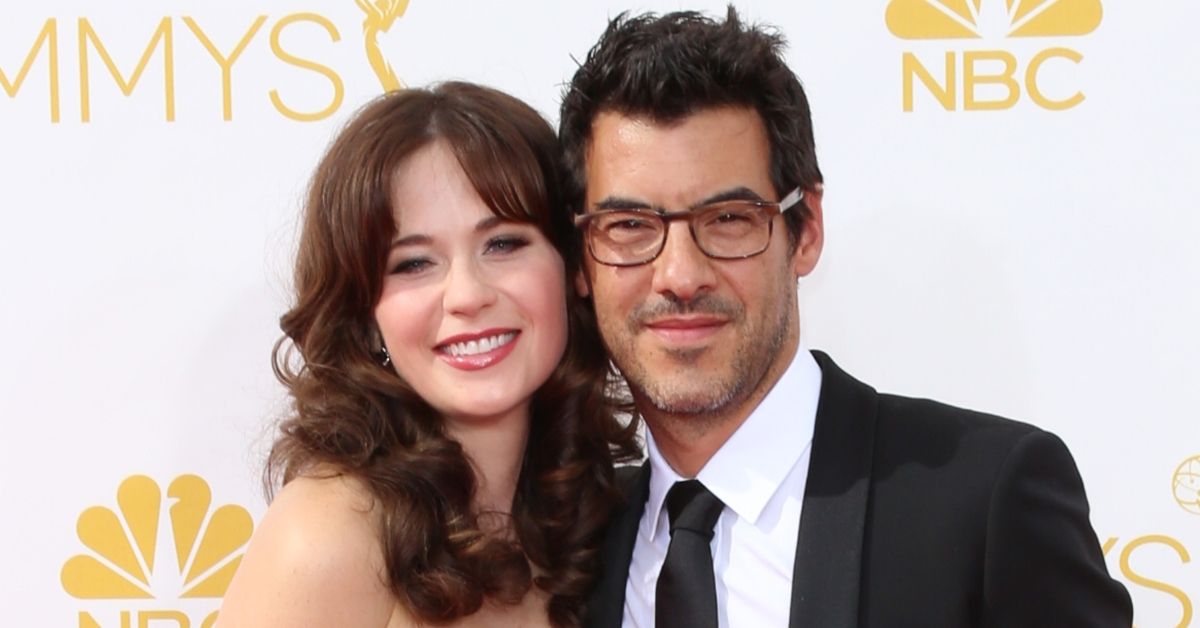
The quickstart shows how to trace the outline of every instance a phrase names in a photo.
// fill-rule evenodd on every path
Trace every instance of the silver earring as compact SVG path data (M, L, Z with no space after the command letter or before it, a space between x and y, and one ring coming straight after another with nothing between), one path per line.
M385 346L381 346L380 352L381 354L381 365L385 367L390 366L392 362L390 354Z

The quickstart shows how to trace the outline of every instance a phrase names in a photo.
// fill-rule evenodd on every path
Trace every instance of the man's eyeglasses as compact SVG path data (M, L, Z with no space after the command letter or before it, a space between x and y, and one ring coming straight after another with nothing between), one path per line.
M798 205L805 195L799 186L778 202L747 200L732 200L713 203L691 210L669 212L658 209L604 209L575 216L575 226L581 230L591 256L599 263L614 266L634 266L650 262L657 258L665 246L668 222L686 219L694 242L706 256L716 259L745 259L762 253L768 248L773 230L773 217Z

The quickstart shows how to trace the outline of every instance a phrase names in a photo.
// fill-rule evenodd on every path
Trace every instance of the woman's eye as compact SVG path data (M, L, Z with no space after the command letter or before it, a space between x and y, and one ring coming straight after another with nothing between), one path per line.
M486 252L493 253L511 253L527 246L530 242L526 237L512 235L510 236L500 236L494 237L488 240L486 246Z
M427 269L433 265L432 261L424 258L413 258L402 260L392 266L391 274L415 274Z

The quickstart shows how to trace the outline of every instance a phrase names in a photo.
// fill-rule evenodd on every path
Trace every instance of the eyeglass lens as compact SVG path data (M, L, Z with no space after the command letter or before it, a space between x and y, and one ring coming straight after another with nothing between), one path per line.
M760 253L769 242L771 211L760 204L738 201L731 201L712 205L688 214L672 216L687 220L695 242L706 255L717 258L740 258ZM601 263L633 264L645 262L657 256L665 243L667 226L662 216L647 210L632 210L597 214L589 227L590 243L593 253Z

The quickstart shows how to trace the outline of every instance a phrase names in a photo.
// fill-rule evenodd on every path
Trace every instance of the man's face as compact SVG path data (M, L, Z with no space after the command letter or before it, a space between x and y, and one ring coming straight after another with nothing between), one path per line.
M628 380L642 413L719 417L750 412L790 362L798 344L799 330L795 280L813 269L821 248L820 191L806 191L806 200L816 217L805 229L794 253L790 251L783 216L775 216L769 248L760 255L740 260L711 260L696 246L685 221L671 221L662 253L650 263L629 267L603 266L586 254L585 271L595 307L603 337L612 359ZM751 109L721 107L702 110L675 123L665 125L608 111L596 117L586 161L588 212L600 207L643 207L679 211L730 197L780 201L769 175L770 144L760 117Z

